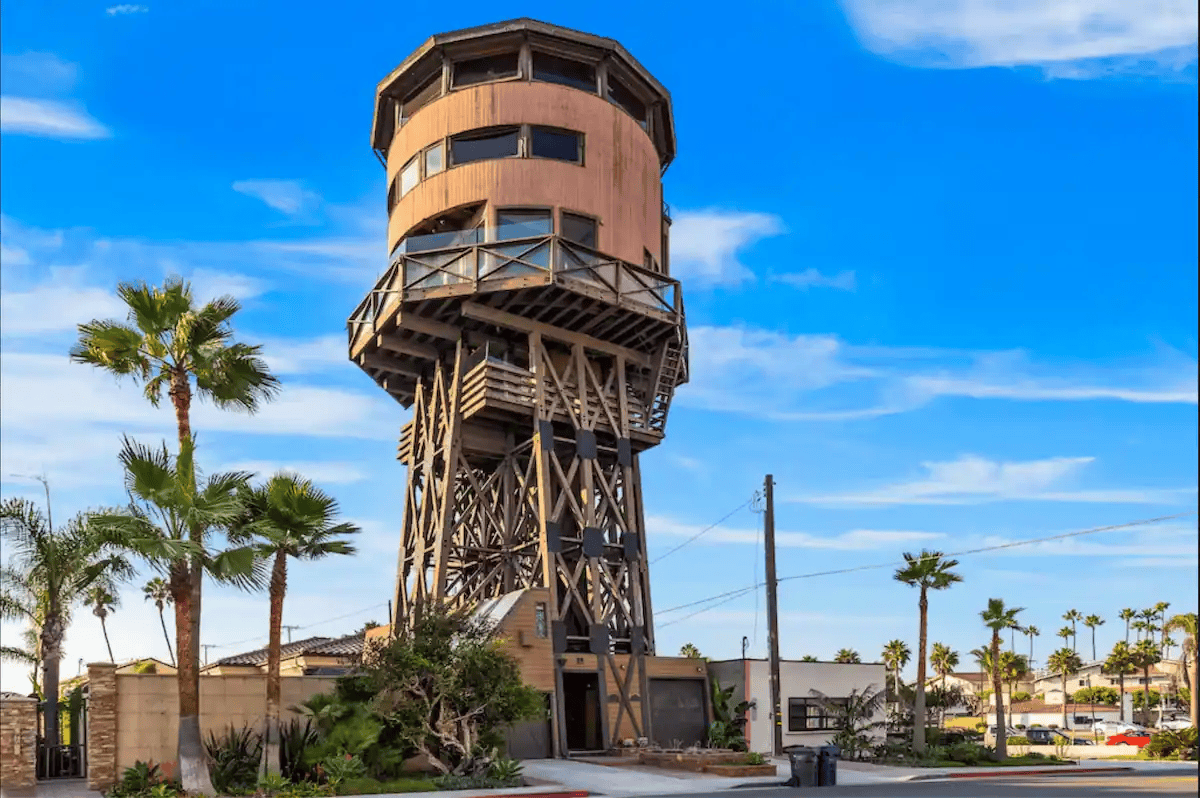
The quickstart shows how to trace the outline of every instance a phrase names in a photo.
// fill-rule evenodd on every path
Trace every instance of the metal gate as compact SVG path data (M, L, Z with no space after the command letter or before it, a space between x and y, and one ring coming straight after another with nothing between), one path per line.
M651 728L655 743L664 746L703 744L707 736L705 696L705 682L700 679L650 679L649 686L651 705Z
M43 701L38 703L38 722L36 775L39 780L62 778L84 778L87 772L87 700L79 693L74 693L65 701L60 701L58 723L60 745L48 746L45 741L45 730L47 702Z

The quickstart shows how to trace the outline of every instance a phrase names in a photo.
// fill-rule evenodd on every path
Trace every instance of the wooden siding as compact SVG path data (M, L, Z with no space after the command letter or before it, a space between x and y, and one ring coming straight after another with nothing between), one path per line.
M524 681L530 686L542 692L553 693L555 689L554 655L552 641L548 636L542 638L536 637L536 606L539 602L549 604L548 590L540 588L526 590L497 628L497 636L504 641L505 650L518 661Z

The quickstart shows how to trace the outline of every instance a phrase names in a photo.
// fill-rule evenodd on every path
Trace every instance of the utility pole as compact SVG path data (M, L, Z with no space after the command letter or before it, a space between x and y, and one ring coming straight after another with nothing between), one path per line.
M287 641L289 645L292 641L292 630L302 628L297 625L281 625L281 628L287 631L288 641Z
M780 672L779 632L776 570L775 557L775 542L773 490L773 476L768 474L765 479L764 493L765 497L764 534L766 569L770 681L771 718L773 725L773 754L780 757L783 753Z
M208 663L208 649L220 647L215 644L202 644L201 647L204 651L204 664L207 665Z

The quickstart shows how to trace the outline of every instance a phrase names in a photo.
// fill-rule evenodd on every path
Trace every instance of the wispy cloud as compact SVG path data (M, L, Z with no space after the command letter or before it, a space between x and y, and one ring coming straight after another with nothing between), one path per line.
M814 268L810 268L798 273L789 273L773 275L772 280L804 290L823 287L847 291L856 291L856 273L852 270L826 275Z
M0 68L3 72L5 90L11 93L39 97L59 96L72 90L78 78L78 66L53 53L43 52L24 52L26 53L0 55Z
M782 530L776 532L776 546L783 548L795 548L850 551L867 550L925 543L944 537L942 533L920 531L856 529L840 533L827 535ZM652 515L646 518L647 533L652 537L669 537L690 538L702 531L704 527L682 522L668 516ZM761 531L720 526L706 533L696 541L696 545L729 544L757 544L761 539Z
M0 133L14 134L63 140L89 140L111 138L111 131L93 117L81 106L75 103L55 100L12 96L0 96Z
M755 279L752 271L738 260L739 254L759 240L784 233L784 227L780 218L773 214L710 209L678 212L674 216L670 234L671 269L673 276L701 285L735 286Z
M785 501L830 506L965 505L1009 501L1043 501L1093 503L1172 504L1194 498L1195 489L1074 489L1072 485L1094 457L1057 457L1026 461L996 461L973 455L965 455L953 461L929 461L919 464L923 473L917 478L904 480L869 490L838 494L789 496Z
M322 199L319 193L306 189L299 180L272 179L252 179L236 181L232 184L233 191L258 199L270 207L288 216L300 217L311 213L320 206Z
M1196 63L1197 6L1194 0L1053 0L1009 0L999 3L992 0L842 0L848 17L864 45L872 51L907 64L936 68L1011 67L1028 66L1040 68L1049 78L1087 79L1111 75L1176 76Z
M279 473L285 473L302 477L319 484L348 484L363 481L369 477L368 471L359 463L340 461L310 461L284 462L252 460L234 462L220 467L220 471L242 471L258 475L258 479L265 479Z
M328 335L310 339L297 339L265 338L260 341L264 348L264 359L275 374L298 374L318 372L334 368L346 368L348 361L347 341L345 335Z
M107 15L113 16L145 13L149 11L148 6L131 4L119 4L105 9Z

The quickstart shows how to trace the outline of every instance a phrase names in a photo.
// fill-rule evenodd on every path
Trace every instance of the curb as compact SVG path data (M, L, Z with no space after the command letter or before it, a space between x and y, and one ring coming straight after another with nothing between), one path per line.
M1134 768L1126 766L1114 766L1098 768L1052 768L1011 770L1002 768L992 768L982 772L926 774L920 774L903 778L902 781L916 781L948 779L987 778L998 778L1039 775L1049 775L1066 776L1088 774L1093 775L1134 771Z

